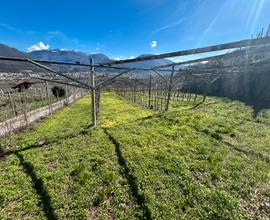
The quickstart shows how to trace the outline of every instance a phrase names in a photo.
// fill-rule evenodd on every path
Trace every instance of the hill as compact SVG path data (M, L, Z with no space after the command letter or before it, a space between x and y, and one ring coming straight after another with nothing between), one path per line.
M18 57L27 58L30 56L27 53L20 51L15 48L10 47L4 44L1 44L0 42L0 56L14 57Z
M31 69L34 70L38 70L38 69L26 63L19 62L1 61L0 59L0 72L10 72L17 73L21 71L22 70L27 70ZM3 44L0 44L0 56L13 57L26 58L30 58L29 54L26 53L18 50L15 48L13 48Z

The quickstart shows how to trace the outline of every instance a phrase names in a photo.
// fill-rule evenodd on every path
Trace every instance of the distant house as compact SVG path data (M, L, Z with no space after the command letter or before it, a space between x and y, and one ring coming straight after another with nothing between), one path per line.
M18 89L18 92L21 92L29 89L32 85L32 83L25 81L21 81L17 83L16 86L12 87L14 89Z

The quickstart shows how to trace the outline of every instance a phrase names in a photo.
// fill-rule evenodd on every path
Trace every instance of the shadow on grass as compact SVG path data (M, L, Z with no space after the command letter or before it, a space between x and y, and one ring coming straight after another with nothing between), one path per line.
M218 141L235 150L242 153L246 154L247 156L251 156L259 159L264 161L268 163L270 163L270 157L263 154L247 148L244 148L236 146L224 140L223 139L220 133L216 132L212 132L208 130L202 130L196 127L188 125L191 128L197 131L213 138ZM178 123L177 120L167 117L169 116L164 115L163 117L167 120L172 121L170 122Z
M48 142L44 141L43 143L37 143L30 145L26 146L25 148L14 150L12 150L5 152L4 148L0 146L0 159L4 159L9 155L13 154L19 159L20 163L19 165L23 167L24 172L31 178L33 187L36 191L37 195L39 196L43 206L43 209L48 220L53 220L57 219L57 217L51 204L51 198L44 186L43 180L37 176L36 171L35 173L34 167L31 163L26 161L21 153L22 152L32 149L39 148L52 144L61 142L61 140L64 140L70 138L74 138L81 135L86 135L89 133L89 129L93 126L92 125L91 123L90 125L86 126L83 130L76 133L56 138L53 140Z
M212 105L216 104L221 102L222 101L217 101L215 102L211 102L207 103L203 102L200 102L196 104L192 107L186 110L192 110L206 107Z
M0 146L0 161L5 159L6 155L5 154L5 149L4 148Z
M22 155L18 153L15 153L15 154L18 158L20 162L20 164L23 168L25 173L31 178L33 187L40 198L41 201L43 206L43 211L44 211L47 218L47 219L52 220L58 219L51 204L51 198L44 186L43 180L37 176L37 175L32 164L31 163L26 161Z
M139 192L139 188L137 183L136 178L132 173L132 172L128 166L127 167L127 163L122 153L121 148L119 142L106 130L108 129L104 129L105 134L106 134L115 147L117 158L118 156L118 161L119 165L123 168L123 174L126 179L127 179L131 190L131 194L133 198L134 198L141 210L143 214L143 216L138 216L139 218L144 219L152 219L151 212L151 211L147 205L146 204L146 200L143 194Z
M3 150L4 148L0 146L0 159L12 154L16 154L22 152L32 149L39 148L53 144L61 142L63 140L69 139L77 137L81 135L83 136L88 134L91 127L93 127L93 124L91 124L87 126L82 130L78 132L64 136L60 137L62 136L56 137L56 138L49 141L45 141L42 143L38 143L32 144L20 149L7 151L6 152Z

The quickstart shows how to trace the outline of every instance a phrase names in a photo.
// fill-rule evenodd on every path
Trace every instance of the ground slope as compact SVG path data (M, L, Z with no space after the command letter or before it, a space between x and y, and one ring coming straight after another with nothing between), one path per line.
M263 113L257 119L253 119L251 109L241 103L217 98L209 98L206 103L195 106L191 103L174 100L169 113L157 113L129 103L113 94L102 94L101 121L98 129L93 129L89 123L90 111L89 98L80 99L70 107L58 112L50 118L20 134L1 140L1 146L6 151L0 162L1 179L0 184L0 219L9 219L135 219L139 218L154 219L268 219L270 215L270 187L269 141L270 133L268 112Z

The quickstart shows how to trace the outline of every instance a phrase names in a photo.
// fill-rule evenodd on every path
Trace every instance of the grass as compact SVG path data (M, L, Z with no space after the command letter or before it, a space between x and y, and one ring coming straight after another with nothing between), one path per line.
M70 107L58 112L41 123L31 127L23 132L1 140L2 149L6 152L0 163L0 219L198 219L270 219L270 164L267 160L270 154L268 145L270 141L269 115L267 109L256 118L252 117L252 109L239 102L213 97L207 98L206 103L194 107L191 102L172 101L170 111L166 113L159 113L131 104L114 94L102 94L101 116L98 129L92 129L90 122L90 111L89 96L76 102Z

